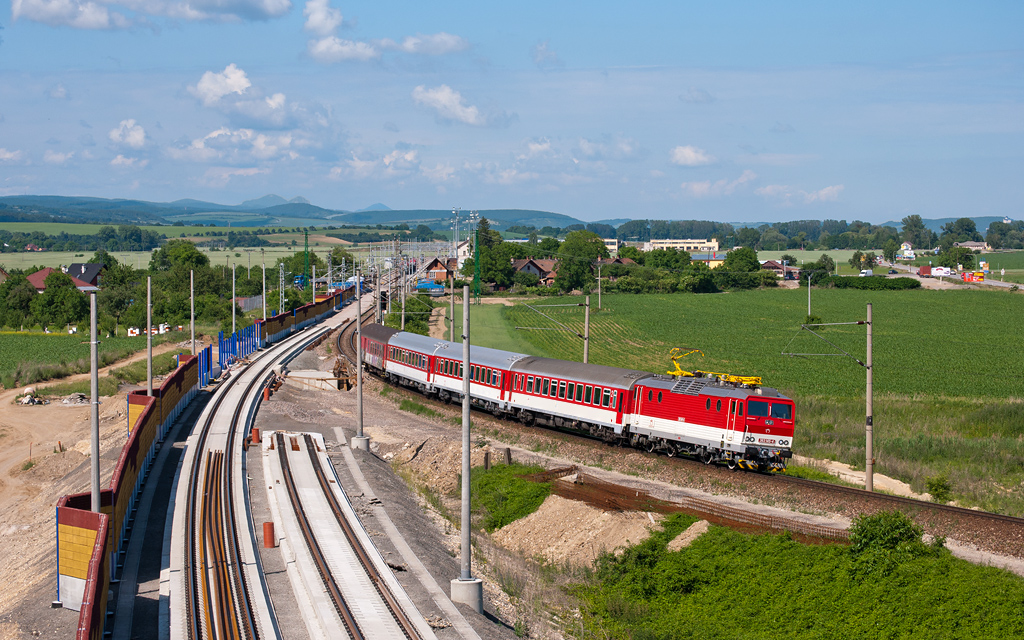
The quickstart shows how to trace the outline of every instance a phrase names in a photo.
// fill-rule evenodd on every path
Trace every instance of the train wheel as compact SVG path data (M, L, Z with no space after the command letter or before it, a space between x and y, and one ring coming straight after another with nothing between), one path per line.
M653 453L657 447L656 440L648 439L644 446L647 452Z
M738 464L735 458L729 458L727 462L727 466L729 470L735 470L738 468Z
M714 461L714 457L712 453L705 448L699 455L699 460L706 465L710 465Z

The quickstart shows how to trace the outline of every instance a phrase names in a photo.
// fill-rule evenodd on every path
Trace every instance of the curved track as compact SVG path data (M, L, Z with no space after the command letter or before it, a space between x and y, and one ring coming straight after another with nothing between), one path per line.
M327 329L316 327L301 332L262 352L244 369L235 372L216 392L216 397L204 412L183 463L182 472L187 474L188 484L177 491L183 510L183 527L174 529L183 533L185 539L172 544L172 557L183 545L181 596L184 600L183 619L175 619L181 607L172 607L172 636L176 627L189 640L208 638L255 639L278 635L269 597L262 585L254 586L248 571L261 571L251 523L238 517L238 503L244 504L246 499L240 459L234 456L241 444L239 436L245 431L260 393L273 365L290 359ZM234 408L227 419L222 408L226 406ZM241 497L235 492L236 482L243 486Z

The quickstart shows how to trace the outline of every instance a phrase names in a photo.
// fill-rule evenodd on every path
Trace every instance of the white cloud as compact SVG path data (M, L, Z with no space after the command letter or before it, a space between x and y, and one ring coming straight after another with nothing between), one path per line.
M680 99L688 103L695 104L709 104L715 101L715 97L705 90L691 86L685 95L680 96Z
M537 43L533 48L531 52L533 61L538 67L543 69L547 68L562 67L563 63L556 52L550 48L550 42L546 40Z
M578 144L580 155L589 160L628 160L633 159L640 155L641 149L639 144L635 139L619 137L613 139L606 135L602 141L596 141L580 137Z
M475 126L481 126L487 123L476 106L466 105L461 94L445 85L428 90L423 84L413 89L412 96L416 103L433 108L439 117L446 120L452 120Z
M193 140L187 147L172 147L167 150L168 155L176 160L208 161L216 159L233 160L237 162L249 162L255 159L264 160L278 157L292 159L297 159L300 155L294 148L305 145L297 140L293 134L269 135L245 128L233 129L222 127L201 138Z
M120 154L119 154L110 162L111 166L129 168L143 168L147 166L149 162L148 160L142 160L132 157L126 157Z
M123 144L135 149L140 149L145 145L146 135L142 126L138 125L134 119L127 119L121 121L118 127L111 130L108 135L110 140L116 144Z
M820 190L804 194L804 199L806 203L833 201L837 201L840 193L844 188L844 185L833 185L820 189Z
M674 164L682 166L699 166L713 163L715 159L703 150L693 146L678 146L671 150L670 161Z
M202 100L205 106L210 106L215 104L223 97L233 93L241 95L252 85L244 70L238 68L235 63L231 63L220 73L209 71L205 72L195 87L189 87L189 91Z
M93 1L67 0L12 0L12 16L14 20L24 19L56 27L65 26L81 29L100 30L130 27L130 21L122 14L110 11L104 6Z
M343 19L340 11L329 6L329 0L308 0L305 7L303 14L306 18L304 28L309 31L323 37L330 35L342 24Z
M817 202L837 201L840 193L844 190L844 185L836 185L828 186L816 191L808 192L785 185L768 185L755 190L756 194L766 198L781 200L784 205L791 205L794 198L802 199L805 204L811 204Z
M257 175L269 174L271 170L264 168L235 168L215 167L207 170L202 181L204 185L215 187L224 187L233 177L251 177Z
M44 161L49 164L62 165L69 161L74 156L74 152L70 152L64 153L47 150L44 155Z
M399 43L389 39L380 40L379 44L382 49L400 51L411 54L440 55L462 51L469 47L468 41L459 36L443 32L433 34L418 34L414 36L407 36Z
M0 161L11 162L17 161L21 159L22 155L22 151L18 150L10 151L5 148L0 148Z
M284 107L285 102L286 98L285 94L281 93L275 93L273 96L265 98L266 104L272 109L280 109Z
M47 90L47 96L52 99L57 100L70 100L70 94L66 88L61 84L59 83Z
M346 61L351 60L366 61L380 57L380 51L369 43L340 39L333 35L319 40L311 40L308 44L309 53L315 60L326 63Z
M723 179L713 182L709 181L687 182L682 183L681 186L684 192L693 197L710 197L726 195L730 195L743 185L757 178L757 174L749 170L745 170L739 177L731 181Z
M438 163L434 168L421 167L421 172L427 180L436 183L446 182L454 177L455 171L454 167L447 164Z
M81 29L124 29L139 25L151 25L148 16L163 16L174 20L227 22L236 22L250 20L264 20L282 16L291 9L291 0L186 0L182 1L164 0L101 0L97 2L90 0L12 0L12 14L15 20L22 18L53 26L65 26ZM137 16L133 21L121 13L108 9L106 5L120 5Z

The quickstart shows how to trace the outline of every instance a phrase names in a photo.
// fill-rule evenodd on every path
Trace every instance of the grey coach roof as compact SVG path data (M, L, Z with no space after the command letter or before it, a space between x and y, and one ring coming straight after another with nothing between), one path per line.
M577 363L549 358L530 356L518 361L511 369L517 373L545 376L625 389L629 389L636 380L653 376L651 373L621 368L598 365Z
M413 350L419 352L462 361L462 343L454 343L438 338L432 338L406 332L400 332L392 336L388 345ZM470 353L472 363L476 365L496 368L504 370L509 369L512 363L527 356L512 352L477 346L471 346Z
M362 327L362 333L364 337L383 343L387 344L389 340L398 330L378 324L367 324Z

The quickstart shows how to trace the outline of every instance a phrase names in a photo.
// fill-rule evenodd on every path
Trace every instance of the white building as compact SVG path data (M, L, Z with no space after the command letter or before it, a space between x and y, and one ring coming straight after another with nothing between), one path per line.
M717 240L713 239L653 239L644 243L642 251L651 251L657 249L670 249L683 250L692 253L696 252L703 253L714 253L719 251L719 244Z

